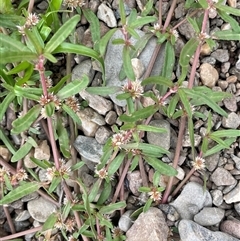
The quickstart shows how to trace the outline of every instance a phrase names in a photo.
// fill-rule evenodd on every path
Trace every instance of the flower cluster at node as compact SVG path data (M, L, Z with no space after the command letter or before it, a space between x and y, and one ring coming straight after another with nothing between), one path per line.
M7 170L3 167L4 168L0 168L0 182L4 183L5 182L5 178L8 178L10 182L10 184L14 186L19 184L20 181L23 181L27 179L28 177L28 176L25 170L21 168L22 169L20 169L14 174L12 174Z
M96 167L95 172L95 174L101 179L106 179L108 177L108 173L106 169L104 168L103 168L99 170L98 171Z
M133 99L138 98L140 98L144 91L142 84L141 86L141 81L138 80L132 81L129 80L123 87L123 91L126 93L130 93L130 94Z
M24 25L22 26L17 26L19 33L21 33L24 37L25 33L25 29L31 29L31 27L37 25L37 24L39 21L39 20L38 16L34 13L35 14L29 13L28 18L27 16L26 21Z
M131 140L132 136L132 131L125 131L121 130L120 132L113 135L112 140L112 145L113 147L117 147L121 148L121 145L126 144Z
M112 230L112 236L114 239L120 237L122 234L123 236L123 234L122 230L118 227L114 227Z
M148 193L148 194L153 201L160 201L162 197L162 196L161 192L156 189L157 188L151 188L153 189L149 192Z
M64 0L63 5L68 7L69 8L73 9L74 8L81 7L85 5L85 1L83 0Z
M76 97L75 96L71 96L73 97L70 97L65 100L65 104L69 106L75 113L79 111L80 110L80 106L78 101Z
M197 156L194 161L191 161L191 163L192 165L195 170L201 170L205 169L206 165L205 167L205 159L201 158L202 157Z

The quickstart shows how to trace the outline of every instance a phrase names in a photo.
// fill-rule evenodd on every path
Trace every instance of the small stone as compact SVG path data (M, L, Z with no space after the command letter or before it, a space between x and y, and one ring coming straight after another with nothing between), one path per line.
M199 213L194 216L194 221L199 224L203 226L209 226L219 224L223 218L225 213L226 212L222 209L214 207L204 207Z
M104 98L100 96L88 93L88 92L84 90L79 93L81 97L89 102L89 106L100 114L105 116L108 111L112 110L113 106L112 102L111 101Z
M178 29L181 34L181 35L185 36L187 40L192 39L190 38L194 38L195 34L195 32L191 24L187 21L183 22L178 28Z
M238 220L225 220L227 221L223 221L220 227L220 229L221 231L233 236L240 239L240 221Z
M235 96L230 97L232 98L225 98L223 101L225 107L229 110L233 112L236 112L238 107L237 106L237 101Z
M1 155L3 159L7 162L10 160L11 156L11 154L9 150L7 150L9 149L1 145L0 148L0 157Z
M236 203L234 203L234 208L240 217L240 202Z
M89 79L90 83L91 82L94 76L94 70L92 68L92 64L91 60L87 59L88 60L85 60L81 62L73 68L72 73L72 79L74 80L76 79L81 80L85 74L86 75L87 75Z
M228 3L230 7L236 8L237 6L237 0L227 0Z
M211 65L215 65L216 61L216 59L210 56L206 57L205 56L202 60L202 63L207 63Z
M182 144L183 147L191 147L191 144L190 137L187 133L184 137ZM200 135L196 134L194 134L194 146L199 146L200 143L202 138L201 137Z
M111 125L115 124L117 119L117 115L115 111L109 111L105 117L105 120L107 124Z
M176 7L174 12L175 14L175 18L178 19L182 17L183 15L184 17L185 12L184 3L180 3L179 5L178 3L177 9Z
M127 174L127 178L129 182L129 187L131 191L135 196L139 196L139 194L140 194L138 190L142 185L142 180L141 176L140 171L135 171L131 172Z
M221 232L215 232L208 230L210 229L205 228L198 224L190 220L182 220L179 222L178 229L180 235L181 241L239 241L239 240L225 233Z
M237 129L240 124L240 116L234 112L230 112L232 113L228 114L228 117L223 117L222 122L223 127L227 128L236 129Z
M229 83L236 83L237 81L237 76L233 75L230 75L232 76L227 77L226 81Z
M230 172L221 167L219 167L212 173L211 178L212 182L213 181L215 185L220 186L228 186L234 184L236 181L230 173Z
M231 65L230 62L224 62L223 64L222 62L221 69L222 74L223 73L227 73L228 72Z
M143 74L145 70L144 66L141 60L137 58L133 58L132 60L131 58L131 61L133 69L136 79L140 79Z
M228 82L224 80L220 80L217 82L219 87L223 90L227 89L228 85Z
M179 219L179 215L175 208L171 205L167 204L161 204L158 206L160 210L162 210L167 217L167 219L173 222L177 221Z
M218 71L211 65L207 63L203 63L200 67L200 77L202 81L202 83L206 86L211 87L215 86L216 83L219 77Z
M101 156L102 158L103 152L103 145L99 144L94 138L90 137L83 136L79 135L76 139L74 143L74 146L81 156L92 162L99 163Z
M112 134L112 131L107 128L108 127L102 126L100 127L99 127L95 134L95 138L99 144L100 144L104 145L108 139Z
M37 166L31 159L32 156L33 158L34 154L34 149L32 148L30 152L25 156L23 160L25 167L29 168L33 169L31 168L36 168Z
M98 8L97 17L101 20L106 23L108 27L113 28L117 26L117 22L113 12L105 3L102 3Z
M203 190L203 186L195 182L189 182L184 186L183 190L179 196L171 203L169 204L176 208L177 211L180 215L181 219L193 219L193 216L199 212L203 207L210 206L212 205L212 199L210 194L208 190Z
M209 156L205 158L205 160L206 168L211 172L217 167L219 160L219 153L215 153L215 154Z
M47 160L47 162L50 158L50 148L46 140L44 140L39 143L39 144L35 149L34 156L36 159L43 160Z
M32 200L28 202L27 207L28 210L33 219L34 219L40 222L44 223L47 219L52 213L57 211L57 207L52 203L42 197L41 197L38 199Z
M31 216L27 210L23 210L25 211L21 211L17 216L15 219L15 221L19 221L18 222L20 221L24 221L30 218Z
M163 128L167 131L163 133L147 132L147 139L149 143L154 145L159 146L166 149L167 150L169 150L170 146L170 141L171 135L170 130L170 126L169 122L168 122L164 120L154 120L149 123L150 127L151 126L162 128Z
M214 205L216 206L220 206L222 204L223 200L223 194L221 190L216 189L214 190L213 190L210 192L212 196L213 202Z
M134 219L131 216L131 215L133 212L133 210L127 210L120 218L118 224L119 227L122 231L127 232L133 224L134 223Z
M210 55L220 62L227 62L229 59L229 51L225 49L218 49L216 50Z
M224 198L223 198L227 204L238 202L240 202L240 181L239 181L237 186L231 191L225 195L224 194Z
M33 193L27 195L21 198L21 202L27 202L31 200L36 199L40 196L39 195L37 192L33 192Z
M232 154L231 155L232 160L236 163L235 164L236 169L240 170L240 158L239 157Z
M153 207L150 207L148 211L144 213L145 212L141 213L137 219L131 227L126 233L127 241L167 241L169 230L165 220L165 217L162 211L157 208Z
M203 44L201 48L201 52L199 52L203 55L209 55L211 53L211 49L207 43Z

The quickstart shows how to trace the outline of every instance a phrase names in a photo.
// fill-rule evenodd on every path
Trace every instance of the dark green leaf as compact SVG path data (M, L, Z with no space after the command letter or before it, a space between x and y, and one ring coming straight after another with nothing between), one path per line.
M76 124L80 125L82 124L81 120L77 114L68 106L66 104L62 104L62 108L73 120Z
M143 208L143 212L147 212L151 206L152 204L153 199L152 201L152 199L148 199Z
M99 51L101 56L104 56L105 54L106 48L110 39L114 33L115 33L117 29L112 29L110 30L100 39L99 44Z
M7 136L0 125L0 139L11 153L14 154L15 154L16 150L16 149L12 143L13 142L9 139L8 134Z
M197 22L196 19L196 18L187 17L188 22L191 24L196 33L200 33L200 27L199 27Z
M108 174L110 178L114 175L119 168L123 161L125 156L125 152L120 152L120 154L118 154L110 164L108 168Z
M223 3L217 3L219 4L215 4L215 7L220 10L227 13L237 16L240 16L240 12L238 8L234 8L226 5L221 4Z
M171 80L171 79L161 76L152 76L150 77L149 77L143 80L141 84L144 86L144 85L153 84L163 85L168 87L170 88L174 86L174 85Z
M49 162L45 160L40 160L33 157L30 158L32 162L33 162L39 167L43 169L51 168L52 166L53 165Z
M43 232L50 229L54 229L53 228L58 218L58 214L56 213L52 213L47 219L44 223L44 224L41 230Z
M72 166L71 167L71 171L75 171L79 169L85 165L85 162L83 161L79 161L81 162L78 162Z
M239 22L234 19L233 17L229 16L226 12L219 10L218 9L218 13L223 20L231 25L233 32L240 33L240 27Z
M98 200L97 204L100 205L104 204L104 202L108 200L108 199L111 194L112 189L112 185L111 182L104 182L104 184L103 191L102 191Z
M38 54L38 55L42 54L44 46L44 43L42 38L41 37L40 33L38 31L37 27L35 26L30 30L26 29L25 32L26 35L28 40L29 40Z
M140 131L147 131L159 133L165 133L167 132L165 128L162 128L149 125L137 125L137 128L136 129Z
M125 73L128 79L129 78L131 80L135 80L135 76L132 65L129 49L127 46L124 46L123 49L123 66Z
M211 138L212 136L219 137L228 137L226 138L233 137L239 137L240 135L240 130L235 130L231 129L233 130L219 130L212 133L211 134Z
M216 31L213 35L214 38L222 40L228 40L239 41L240 37L240 33L238 31L238 33L231 30L224 30L220 31Z
M112 44L115 45L122 45L120 44L124 45L125 43L124 39L120 39L119 38L112 40Z
M0 64L13 63L13 62L28 61L32 61L37 59L37 54L30 51L24 51L16 50L16 52L12 50L5 49L1 49L0 47L0 56L1 56L0 60Z
M182 103L184 107L184 108L186 111L189 118L192 118L192 109L190 105L189 100L183 88L179 88L178 91L179 96Z
M10 92L4 99L2 102L1 104L0 102L0 122L3 118L3 115L4 117L6 111L10 104L13 100L15 97L14 93L12 93Z
M146 17L141 17L137 18L132 24L131 22L131 26L130 24L131 28L136 28L141 27L146 24L154 22L158 19L157 18L153 16L144 16Z
M55 177L57 176L53 177L53 178L48 191L50 192L48 193L52 193L57 187L61 182L62 178L61 180L61 177Z
M111 204L104 206L101 208L100 208L99 212L102 214L110 214L117 210L118 210L122 209L126 207L126 202L124 201L120 201L122 202L119 202Z

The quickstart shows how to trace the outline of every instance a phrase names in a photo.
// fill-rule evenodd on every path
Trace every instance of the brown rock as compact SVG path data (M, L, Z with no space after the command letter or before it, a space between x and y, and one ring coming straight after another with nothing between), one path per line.
M211 87L215 86L216 83L219 77L218 71L211 65L207 63L203 63L200 67L200 77L202 81L202 83L206 86Z
M222 223L220 227L220 230L223 232L227 233L235 237L240 239L240 221L236 220L227 220L223 222Z

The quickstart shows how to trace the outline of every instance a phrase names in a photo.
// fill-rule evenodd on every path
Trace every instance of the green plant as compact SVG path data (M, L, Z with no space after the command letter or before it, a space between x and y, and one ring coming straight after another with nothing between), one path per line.
M12 154L11 162L17 162L16 169L0 157L0 180L2 184L2 197L0 205L8 204L26 195L36 191L56 204L59 208L58 212L51 215L43 226L39 228L39 235L49 235L46 231L55 227L60 229L63 237L67 240L74 240L81 236L83 240L125 240L124 235L115 228L107 216L118 210L123 210L126 205L123 195L125 177L128 172L139 168L144 185L138 191L149 193L150 197L141 210L146 211L151 206L160 202L162 191L165 191L161 202L166 203L170 195L174 196L193 173L205 165L203 158L230 146L240 134L240 130L222 130L212 131L212 112L224 116L228 115L217 103L230 95L226 93L214 91L205 86L193 86L194 79L200 54L201 47L205 42L212 48L217 40L239 40L240 32L239 23L230 15L240 16L239 10L223 5L222 1L200 0L196 2L192 0L185 1L185 7L195 9L191 15L186 17L183 21L189 21L196 33L196 37L189 40L182 49L179 59L175 56L174 48L177 38L176 29L182 22L172 27L169 23L177 1L173 2L163 26L161 11L162 1L159 1L159 9L155 11L154 16L150 16L154 1L149 1L140 15L134 8L126 17L123 1L119 1L119 6L123 39L115 39L113 43L123 45L123 66L120 72L120 79L128 79L122 89L123 93L118 95L118 99L126 101L126 112L119 117L124 124L119 128L114 126L115 133L105 144L100 162L96 167L95 176L99 177L91 190L87 190L82 181L75 172L85 164L81 161L77 162L77 154L72 147L76 136L76 125L80 125L81 121L77 114L81 104L76 100L75 95L85 88L89 93L106 95L114 93L119 87L88 87L89 83L88 77L84 76L81 80L71 80L70 55L75 54L87 56L97 61L100 65L104 81L104 56L108 42L116 29L111 30L101 39L99 29L99 21L94 13L84 7L82 1L76 1L78 5L74 6L67 4L71 11L62 8L62 1L50 0L48 10L41 14L41 19L31 12L32 1L22 1L15 10L9 0L1 1L0 62L1 89L0 120L4 118L9 105L13 105L15 111L22 114L12 122L11 135L21 135L22 141L18 151L1 127L0 132L1 141ZM171 119L180 120L177 146L172 167L161 161L161 157L169 152L163 148L146 143L143 134L148 131L162 133L166 130L148 125L153 115L158 112ZM49 183L41 183L34 171L23 167L22 160L37 143L36 136L39 132L36 125L39 121L45 128L52 149L53 161L31 159L40 168L46 170ZM193 168L183 181L172 194L173 177L177 174L176 168L180 154L185 127L187 128L190 136L192 150ZM130 60L138 55L153 35L157 37L158 43L142 82L137 80ZM82 15L89 21L94 45L92 49L75 43L74 31ZM48 62L56 63L58 54L67 54L67 74L57 83L52 83L50 78L51 72L45 70ZM209 11L216 11L223 20L230 23L232 30L217 31L211 36L206 31L206 27ZM208 120L208 127L199 149L195 150L193 124L196 119ZM157 54L164 43L165 58L160 76L150 76ZM60 205L55 199L55 190L61 184L66 198ZM152 185L148 182L144 162L155 169ZM149 25L149 31L143 41L135 30L145 25ZM161 174L170 176L166 190L158 185ZM171 81L175 63L180 65L180 75L178 79ZM69 125L73 137L69 137L66 127L62 123L62 117L69 117ZM110 203L113 179L116 174L120 177ZM152 105L144 107L141 102L142 97L152 98ZM70 179L76 183L75 195L65 181ZM63 160L73 158L73 166L69 169ZM203 105L208 107L208 116L198 111ZM143 91L149 84L154 85L155 91ZM194 16L200 9L204 13L199 17ZM134 47L131 42L130 36L137 40ZM12 219L7 219L13 231ZM103 186L103 190L99 196L99 188ZM192 66L189 61L193 57ZM60 19L58 13L63 13ZM183 81L188 81L187 87ZM80 186L82 193L78 192ZM110 234L113 229L114 235Z

